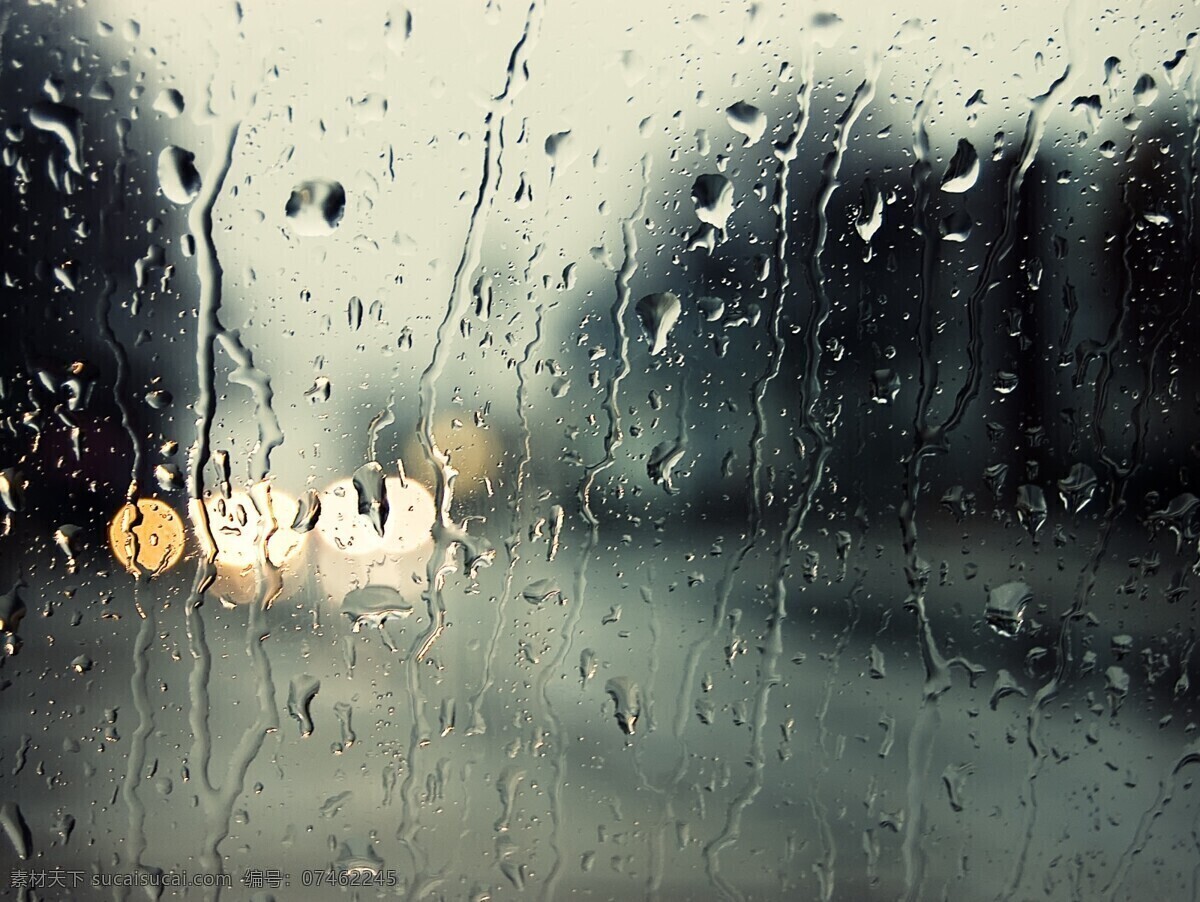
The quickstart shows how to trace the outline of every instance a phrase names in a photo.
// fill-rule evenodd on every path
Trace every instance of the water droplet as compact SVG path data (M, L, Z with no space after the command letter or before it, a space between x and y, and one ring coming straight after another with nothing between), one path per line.
M380 464L372 461L360 467L353 476L353 484L357 493L359 514L366 516L378 536L383 538L389 511L389 506L384 473Z
M940 223L940 232L944 240L959 243L967 241L973 228L973 222L969 214L964 211L954 211L943 218Z
M1018 488L1016 508L1018 519L1032 537L1035 537L1047 518L1047 505L1043 490L1036 485L1026 484Z
M1095 132L1099 126L1103 108L1101 97L1097 94L1076 97L1070 104L1070 112L1083 111L1085 115L1089 132Z
M177 146L168 146L161 151L158 160L158 176L163 195L171 202L182 205L190 203L198 194L201 188L201 178L195 166L195 158L193 153Z
M552 184L557 173L568 168L578 157L580 152L577 139L570 130L567 130L549 135L546 139L544 145L545 152L551 161L550 182Z
M620 58L625 83L627 87L632 87L644 79L647 73L647 66L642 56L634 50L626 50L621 53Z
M452 698L447 698L442 701L439 712L439 735L443 738L447 736L454 731L456 724L456 701Z
M720 230L725 230L728 218L734 211L734 193L732 183L723 175L710 173L699 176L694 183L691 194L698 218L702 222Z
M1000 669L997 673L989 700L989 706L992 710L996 710L1000 700L1009 695L1028 696L1026 692L1007 669ZM997 630L1002 635L1012 635L1007 633Z
M319 493L313 489L308 489L298 497L298 506L296 514L291 525L292 530L300 534L308 533L316 526L321 512L321 503Z
M948 193L963 193L975 186L980 170L980 162L976 151L972 144L966 139L959 139L956 150L943 176L941 184L941 190Z
M877 404L890 404L896 399L901 387L901 381L899 376L894 370L885 368L874 371L871 380L871 399Z
M74 574L76 568L76 541L82 531L81 527L71 524L65 524L58 527L54 535L55 542L57 546L67 558L67 571Z
M308 737L312 735L314 727L311 715L311 705L321 686L320 680L310 674L304 674L294 677L290 682L287 703L287 711L298 723L301 736Z
M9 839L17 856L21 860L29 860L32 850L32 839L31 832L18 804L14 802L9 801L0 804L0 825Z
M1104 63L1104 69L1105 73L1104 86L1111 89L1115 88L1120 82L1123 75L1120 59L1114 56L1109 56Z
M697 306L701 314L707 322L715 322L721 319L725 311L725 303L722 299L714 297L701 297L697 302Z
M580 670L581 680L585 684L594 677L598 667L596 653L590 648L585 648L580 655L580 662L579 666Z
M366 885L386 869L386 861L377 854L373 845L368 844L365 853L361 855L356 855L349 843L342 843L340 847L338 857L334 863L335 871L347 879L351 885Z
M350 790L346 790L332 795L326 798L319 808L320 816L326 819L332 819L338 816L346 803L352 799L354 793ZM306 736L311 734L305 733Z
M1133 90L1133 95L1136 106L1150 107L1158 97L1159 90L1153 77L1148 74L1142 74L1135 83Z
M3 653L9 655L15 655L20 649L21 641L17 633L18 628L26 613L27 607L19 591L25 586L23 582L17 581L9 591L0 597L0 641L3 645Z
M370 585L348 592L344 597L342 604L342 612L351 622L352 632L359 632L366 627L382 630L387 622L394 619L404 620L412 615L414 608L395 587L379 585Z
M9 511L14 513L23 511L25 507L25 493L28 483L21 472L13 467L0 470L0 500Z
M635 731L637 721L641 713L640 689L637 683L626 677L616 677L607 681L605 690L615 703L615 716L619 726L625 734L632 735Z
M32 125L37 129L48 132L59 138L67 154L67 165L77 174L82 175L82 161L80 156L82 117L78 110L63 104L43 101L33 104L29 110L29 118Z
M1003 395L1009 394L1017 388L1019 381L1017 374L1007 371L998 371L995 375L993 382L993 386L996 392Z
M1193 543L1200 539L1200 499L1190 493L1182 493L1174 498L1161 510L1150 514L1147 521L1152 530L1156 531L1164 527L1176 536L1176 551L1180 550L1184 541Z
M162 114L171 119L177 118L184 112L185 104L183 95L177 89L167 88L159 92L153 104L153 110Z
M1127 696L1131 685L1131 679L1127 671L1119 665L1112 665L1106 669L1105 674L1106 683L1105 691L1110 703L1110 711L1113 716L1117 714L1123 702Z
M325 402L328 401L331 393L331 380L327 377L319 376L314 379L313 385L304 393L311 403Z
M563 602L562 593L557 583L553 579L544 578L531 581L522 592L522 596L530 605L539 606L552 599Z
M345 211L346 195L341 183L329 180L309 180L299 184L293 189L285 207L285 213L296 235L307 237L320 237L332 234L342 220Z
M1072 467L1068 475L1057 483L1060 497L1065 508L1072 514L1077 514L1092 500L1098 484L1096 473L1090 466L1082 463L1076 463Z
M870 181L865 180L862 188L859 212L855 220L855 229L859 236L865 243L869 244L883 222L884 199L881 190Z
M1171 87L1178 88L1182 84L1184 76L1188 68L1189 57L1186 49L1179 49L1171 59L1163 63L1164 74Z
M155 410L162 410L170 406L173 401L173 397L170 392L163 390L155 390L145 394L145 400L148 406Z
M395 12L389 14L384 26L384 33L389 52L399 55L410 38L413 30L413 17L411 11L403 7Z
M725 112L730 127L744 136L743 146L749 146L759 141L764 133L767 125L766 115L758 108L746 102L740 101L728 107Z
M673 469L683 459L684 449L677 441L661 442L654 448L647 459L647 474L653 484L662 486L670 494L674 494L676 490L673 483Z
M869 650L869 674L872 679L882 679L886 677L885 657L883 652L873 643Z
M178 466L173 463L165 463L156 465L154 473L157 482L162 492L171 492L180 488L183 484L183 476Z
M1032 600L1032 590L1025 582L1013 581L1001 585L993 589L989 593L985 610L985 620L997 634L1010 638L1018 634L1023 623L1025 608Z
M637 302L636 310L645 332L651 343L650 354L656 356L665 349L668 336L678 320L682 310L679 298L670 292L647 295Z
M103 79L99 79L93 84L88 93L88 98L104 102L112 101L115 96L115 92L110 82Z
M64 846L68 844L76 824L76 820L72 815L65 813L60 813L52 825L51 830L59 839L60 844Z

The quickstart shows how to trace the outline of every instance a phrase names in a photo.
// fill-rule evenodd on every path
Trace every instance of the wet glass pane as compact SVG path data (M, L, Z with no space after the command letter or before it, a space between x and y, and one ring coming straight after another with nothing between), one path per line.
M36 899L1194 899L1200 877L1195 586L1200 572L1197 181L1200 164L1200 13L1192 2L963 4L643 3L8 2L0 5L2 298L0 340L0 877L5 898Z

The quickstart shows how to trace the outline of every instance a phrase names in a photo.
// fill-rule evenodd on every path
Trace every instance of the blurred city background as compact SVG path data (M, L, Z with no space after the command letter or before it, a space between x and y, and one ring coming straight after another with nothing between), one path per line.
M4 889L21 898L440 899L1195 899L1200 873L1194 590L1200 551L1196 264L1200 12L1189 2L970 5L928 0L893 9L802 2L613 4L27 3L0 4L4 330L0 331L0 688ZM181 872L230 878L230 889L169 886ZM88 875L84 888L45 884L54 869ZM129 873L158 888L100 886Z

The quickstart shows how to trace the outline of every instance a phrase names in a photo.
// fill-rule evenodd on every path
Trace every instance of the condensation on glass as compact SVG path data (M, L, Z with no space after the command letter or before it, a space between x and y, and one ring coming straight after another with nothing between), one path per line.
M488 0L487 4L10 2L0 5L3 236L0 377L0 871L4 896L25 899L961 899L1195 899L1200 876L1195 589L1200 569L1197 173L1200 165L1200 13L1191 2L839 5L782 2L618 5Z

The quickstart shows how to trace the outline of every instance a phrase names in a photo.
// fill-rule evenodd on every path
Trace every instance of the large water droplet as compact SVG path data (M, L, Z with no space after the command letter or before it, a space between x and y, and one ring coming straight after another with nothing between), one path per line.
M311 531L317 523L321 512L320 494L315 489L308 489L300 495L296 514L291 526L292 530L301 534Z
M0 500L8 510L15 513L25 510L25 490L27 486L27 481L19 470L11 467L0 471Z
M32 838L30 829L17 803L9 801L0 805L0 825L9 839L17 856L21 860L28 860L32 851Z
M1105 87L1112 89L1118 85L1123 75L1120 59L1114 56L1111 56L1106 59L1104 64L1105 76L1104 83Z
M3 654L14 655L20 650L21 641L17 634L17 630L27 611L26 605L19 592L25 585L18 580L9 591L0 597L0 641L3 645Z
M1032 590L1025 582L1013 581L1001 585L991 590L989 594L985 611L985 620L993 630L1001 636L1010 637L1016 636L1020 630L1023 622L1025 609L1032 600Z
M607 681L605 690L615 703L615 715L619 726L625 734L630 735L635 732L636 724L641 712L640 688L637 683L626 677L616 677Z
M895 400L901 388L901 381L899 376L893 369L881 369L874 371L871 381L872 400L878 404L889 404Z
M303 674L295 677L290 681L287 708L289 715L295 719L299 725L301 736L306 737L311 736L314 730L311 714L311 705L321 686L320 680L310 674Z
M725 303L722 299L714 297L702 297L696 302L701 314L707 322L715 322L721 319L725 311Z
M1111 665L1105 672L1106 685L1105 690L1109 700L1111 713L1114 717L1118 712L1130 689L1131 679L1127 671L1119 665Z
M681 315L681 304L679 298L670 292L647 295L637 302L636 310L645 332L651 343L650 355L657 355L665 349L667 338Z
M580 654L580 670L581 682L585 683L595 676L598 666L595 650L586 647Z
M697 217L703 222L717 229L724 230L729 216L733 213L734 206L733 201L734 195L732 183L723 175L710 173L699 176L693 186L691 196L695 205Z
M413 607L396 588L384 585L370 585L348 591L342 602L342 612L356 624L365 618L371 621L372 625L378 625L384 620L394 618L408 618L413 612Z
M964 211L953 211L943 218L940 224L940 231L944 240L958 243L965 242L969 237L973 226L973 222L969 214Z
M1095 471L1088 465L1081 463L1075 463L1066 477L1058 482L1060 497L1065 508L1072 514L1079 513L1090 501L1093 497L1097 487L1097 477Z
M1138 79L1133 88L1133 93L1135 104L1139 106L1149 107L1154 103L1158 96L1159 90L1153 77L1148 74L1142 74Z
M158 176L163 195L171 202L182 205L190 203L199 193L201 186L201 178L195 166L194 153L175 146L168 146L161 151L158 161Z
M552 185L556 175L560 170L564 170L576 160L579 154L578 141L570 130L550 134L546 139L544 145L545 152L550 158L551 162L550 181Z
M1150 515L1147 522L1155 532L1160 528L1165 528L1176 536L1176 551L1181 549L1184 541L1195 542L1200 538L1200 498L1190 493L1182 493L1171 500L1165 508Z
M341 183L329 180L310 180L298 184L293 190L284 209L295 234L305 237L318 237L330 235L338 226L343 217L346 203L346 195Z
M33 104L29 110L29 118L32 125L40 130L51 133L58 137L66 151L68 167L77 174L82 174L82 162L80 152L81 140L82 117L79 111L63 104L43 101Z
M83 528L73 524L63 524L55 531L54 538L57 546L67 559L67 569L70 574L76 571L77 540Z
M957 148L943 176L941 190L948 193L962 193L967 191L975 185L980 171L980 162L976 151L971 143L965 139L959 139Z
M185 102L182 94L176 89L167 88L159 92L153 104L153 110L162 114L171 119L177 118L184 112Z
M556 600L562 602L562 593L556 581L547 577L530 582L522 592L522 596L530 605L539 606L550 600Z
M357 493L359 513L367 517L378 536L383 537L389 511L384 472L380 464L376 462L370 462L360 467L353 476L353 484Z
M766 115L758 108L746 102L740 101L733 104L726 109L726 116L730 127L744 136L743 146L749 146L759 141L764 133L767 125Z
M881 190L868 179L863 185L861 196L859 212L855 219L855 229L862 240L869 244L875 234L882 225L883 219L884 202Z
M1035 537L1047 518L1047 505L1043 490L1036 485L1026 484L1018 488L1016 509L1019 520L1031 537Z

